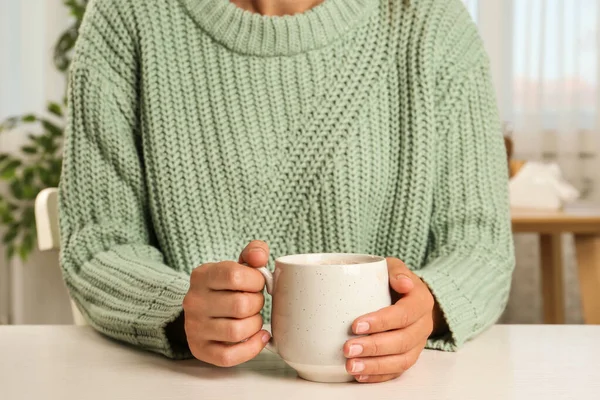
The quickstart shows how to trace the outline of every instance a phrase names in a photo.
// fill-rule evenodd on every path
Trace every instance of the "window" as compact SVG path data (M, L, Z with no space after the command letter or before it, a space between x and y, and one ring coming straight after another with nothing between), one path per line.
M600 126L600 0L463 0L478 25L489 55L502 119L511 123L517 157L528 160L558 161L567 178L582 190L585 196L592 196L600 202L600 191L593 191L594 187L600 186L600 179L597 175Z

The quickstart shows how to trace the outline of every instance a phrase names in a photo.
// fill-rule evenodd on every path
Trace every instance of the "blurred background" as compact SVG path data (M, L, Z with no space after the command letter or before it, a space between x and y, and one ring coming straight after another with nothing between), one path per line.
M57 251L40 252L37 247L33 201L42 188L56 186L60 172L65 84L65 72L87 0L0 0L0 238L0 324L62 324L73 323L68 297L60 276ZM504 122L505 135L511 141L516 160L557 162L567 180L581 192L581 203L600 206L598 150L600 126L600 0L463 0L479 28L490 58L501 117ZM509 323L542 323L542 312L539 247L537 234L516 235L517 263L509 305L502 321ZM565 322L579 323L583 322L579 286L571 235L564 235Z

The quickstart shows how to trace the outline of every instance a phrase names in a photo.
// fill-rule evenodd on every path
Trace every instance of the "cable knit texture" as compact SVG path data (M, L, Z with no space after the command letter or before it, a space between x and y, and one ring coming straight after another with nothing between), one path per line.
M179 315L192 269L204 263L234 259L250 240L261 239L270 243L273 258L287 254L319 252L369 253L400 258L428 284L444 312L451 333L429 341L429 348L453 350L495 322L505 307L514 263L507 197L507 168L487 59L473 23L459 0L328 0L304 14L271 18L244 11L226 0L92 0L87 11L70 76L70 108L60 203L63 271L72 296L91 325L108 336L175 358L190 355L167 339L164 327ZM268 322L271 302L267 299L263 315Z

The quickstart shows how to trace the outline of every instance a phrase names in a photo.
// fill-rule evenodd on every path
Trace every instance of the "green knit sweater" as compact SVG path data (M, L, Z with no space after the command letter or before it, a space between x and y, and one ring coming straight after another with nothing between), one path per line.
M318 252L356 252L399 257L429 285L443 311L451 332L444 337L430 340L429 347L451 351L495 322L506 304L514 262L507 199L507 167L487 59L474 24L459 0L326 0L312 10L295 16L267 17L241 10L227 0L93 0L88 8L71 71L69 90L69 114L63 175L60 189L61 263L71 295L92 327L109 336L177 359L188 354L168 340L164 327L181 313L191 270L203 263L234 259L251 239L263 239L272 246L271 260L286 254ZM269 320L271 302L267 299L263 317Z

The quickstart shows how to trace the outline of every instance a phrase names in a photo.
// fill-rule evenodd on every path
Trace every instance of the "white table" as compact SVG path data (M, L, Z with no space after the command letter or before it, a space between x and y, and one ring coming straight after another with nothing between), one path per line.
M378 399L411 400L456 399L460 400L559 399L600 399L600 326L495 326L457 353L426 351L416 366L397 380L383 384L363 385L355 383L341 384L319 384L302 380L277 357L267 352L262 353L253 361L232 369L215 368L194 360L175 362L116 343L101 336L88 327L58 326L40 327L30 326L0 327L0 399L6 400L153 399L184 399L205 400L252 399L365 400Z

